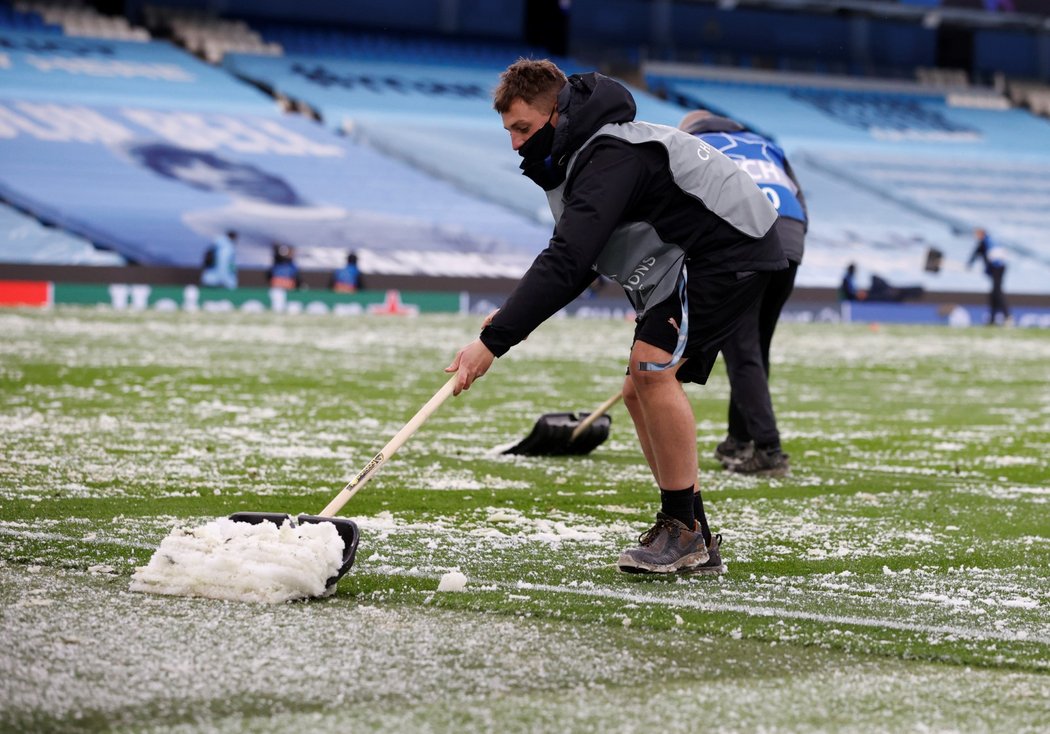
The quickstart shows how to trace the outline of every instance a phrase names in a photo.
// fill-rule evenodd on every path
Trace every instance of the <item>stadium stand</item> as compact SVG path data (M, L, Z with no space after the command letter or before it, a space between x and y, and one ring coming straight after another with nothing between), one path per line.
M814 6L802 13L788 3L730 2L679 2L651 3L634 0L573 0L572 47L576 55L584 53L593 58L616 56L634 64L657 61L726 66L730 67L841 74L889 78L910 77L915 66L935 66L935 30L885 12L865 20L860 28L856 16L828 7L826 13ZM854 39L863 39L863 49L855 49ZM831 44L826 39L840 39Z
M491 92L505 66L521 56L544 56L537 49L521 46L442 41L421 44L382 34L342 33L321 29L290 28L284 35L270 23L264 35L268 38L297 38L287 48L307 47L311 53L269 58L245 54L228 54L223 64L232 73L274 93L294 107L310 109L331 128L454 185L470 195L492 202L545 227L552 221L544 193L519 173L520 158L514 153L491 105ZM681 118L682 109L632 86L642 119L673 125ZM570 59L553 58L568 73L589 69Z
M270 55L280 55L283 49L279 43L266 42L243 21L217 18L203 10L188 8L173 8L149 5L144 8L144 21L148 27L165 36L169 36L182 47L211 63L219 63L226 53L237 52Z
M201 109L224 110L232 113L276 110L272 99L258 90L230 79L228 74L196 59L165 41L148 42L62 36L34 31L0 30L0 45L8 61L0 70L0 99L45 100L49 102L110 105L130 104L154 108Z
M506 66L507 59L519 56L548 56L542 49L524 44L486 40L469 41L418 34L394 34L344 28L262 20L253 22L252 26L267 42L279 45L287 56L329 56L337 58L351 58L364 61L397 61L436 66L499 68Z
M0 262L57 265L121 266L126 264L126 259L116 253L100 250L94 247L91 242L58 229L41 224L36 218L24 214L9 206L0 204Z
M32 31L57 35L62 35L63 31L60 25L45 22L38 13L30 11L22 11L4 4L0 4L0 29L20 31Z
M57 37L10 31L0 35L10 63L0 70L0 153L6 163L0 171L0 195L25 210L116 251L135 263L189 267L199 265L206 244L219 230L239 229L238 260L242 267L267 267L275 240L298 247L298 262L305 268L330 269L344 263L347 250L357 250L367 272L517 276L546 239L546 230L504 209L465 194L446 183L349 139L341 138L302 116L281 114L273 98L163 41L135 42Z
M238 54L227 57L226 66L234 73L315 110L322 121L351 138L452 183L470 194L495 203L539 224L551 221L544 193L519 174L519 158L510 147L492 107L489 92L498 80L498 67L442 67L439 71L418 61L399 62L305 56L266 58Z
M72 0L57 2L42 0L21 0L14 6L17 11L38 13L48 23L62 27L64 35L72 37L86 37L133 41L150 41L150 35L144 28L132 26L125 17L104 15L91 6Z
M1019 80L1014 80L1008 83L1002 82L1007 88L1007 93L1012 103L1019 107L1026 107L1035 114L1050 118L1050 86L1039 82Z

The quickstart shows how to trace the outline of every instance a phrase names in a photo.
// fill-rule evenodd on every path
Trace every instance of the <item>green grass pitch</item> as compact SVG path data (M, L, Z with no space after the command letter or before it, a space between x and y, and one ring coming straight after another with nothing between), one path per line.
M450 400L343 510L363 531L357 562L331 598L273 606L130 593L129 579L175 525L196 525L240 510L317 513L445 382L444 367L479 328L479 317L423 316L413 319L265 314L137 313L61 308L0 314L0 731L603 731L1046 731L1050 715L1050 332L1043 330L782 324L774 341L772 393L793 475L778 481L726 475L710 455L723 434L728 387L720 365L707 386L688 387L696 412L702 487L712 524L725 536L726 576L668 579L620 575L616 555L651 524L659 501L622 405L614 407L610 439L586 457L509 457L495 450L525 436L543 412L590 411L620 387L632 323L553 319L501 360L468 393ZM437 592L439 578L455 568L469 579L462 592Z

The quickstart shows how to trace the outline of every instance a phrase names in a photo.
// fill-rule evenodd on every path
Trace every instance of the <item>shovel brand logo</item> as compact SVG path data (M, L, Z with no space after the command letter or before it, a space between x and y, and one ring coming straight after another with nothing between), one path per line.
M385 459L384 454L381 452L372 458L359 475L357 481L353 482L353 485L355 485L377 471Z
M656 257L650 256L641 260L627 280L623 285L627 289L632 290L637 289L642 283L646 275L650 272L657 261Z

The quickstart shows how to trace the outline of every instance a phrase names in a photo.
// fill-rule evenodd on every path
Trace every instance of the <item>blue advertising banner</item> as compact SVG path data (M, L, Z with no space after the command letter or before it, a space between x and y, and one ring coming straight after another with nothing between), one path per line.
M842 321L868 323L917 324L939 324L960 327L983 325L988 323L989 309L983 306L948 304L906 304L853 302L841 304ZM1013 306L1011 310L1012 324L1019 327L1050 328L1050 308L1022 306Z

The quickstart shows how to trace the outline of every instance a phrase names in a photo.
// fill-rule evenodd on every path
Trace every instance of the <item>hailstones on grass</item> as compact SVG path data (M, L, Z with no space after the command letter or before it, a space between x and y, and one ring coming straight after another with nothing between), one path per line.
M135 569L130 586L131 591L168 595L194 596L224 600L275 603L331 594L335 589L326 587L326 580L337 574L342 562L344 544L334 523L306 523L296 526L289 520L280 525L268 522L254 524L222 518L194 528L177 527L165 538L146 566Z
M453 570L442 575L438 586L437 591L442 592L456 592L465 590L467 582L467 577L461 572L457 570Z

